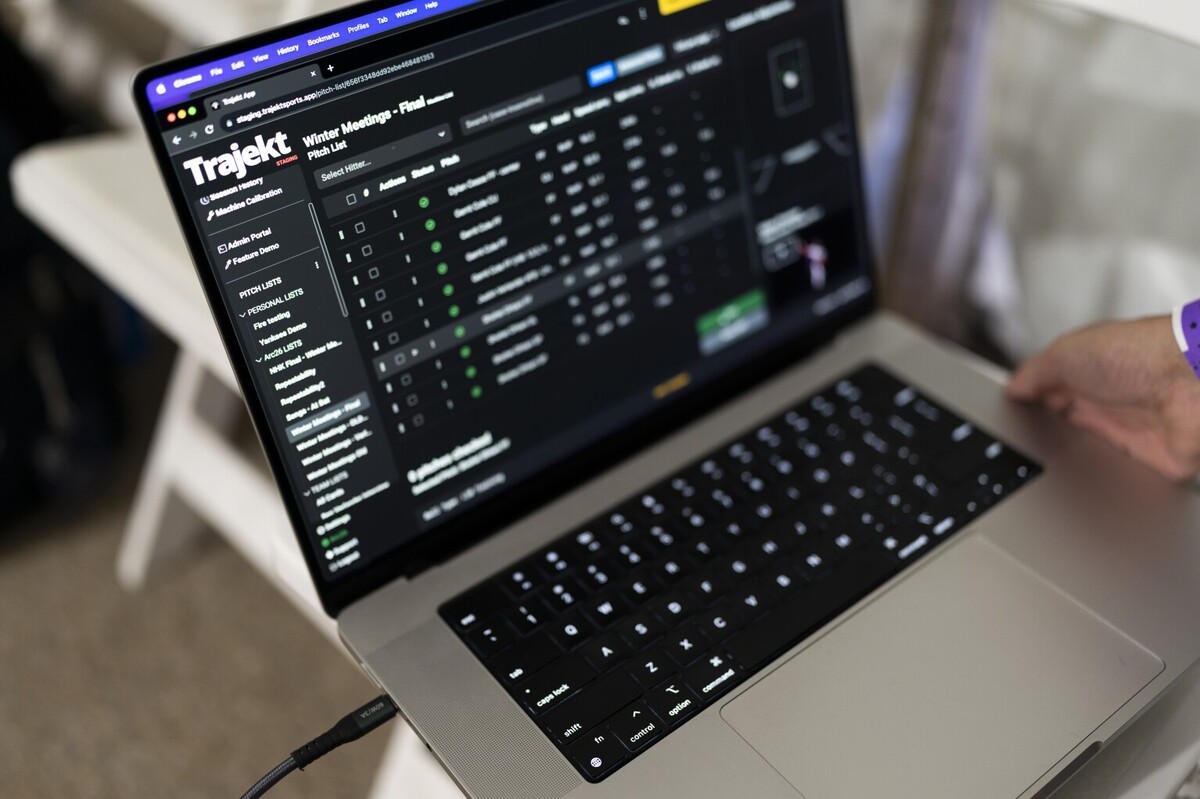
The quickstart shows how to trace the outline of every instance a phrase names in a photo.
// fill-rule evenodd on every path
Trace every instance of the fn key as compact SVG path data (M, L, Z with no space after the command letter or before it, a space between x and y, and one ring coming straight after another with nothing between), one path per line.
M597 730L572 746L570 752L572 757L579 766L591 779L598 779L624 761L626 757L626 751L614 735L602 730Z

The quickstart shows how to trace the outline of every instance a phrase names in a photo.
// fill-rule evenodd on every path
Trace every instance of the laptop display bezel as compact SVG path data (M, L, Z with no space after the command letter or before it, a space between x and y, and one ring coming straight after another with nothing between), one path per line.
M504 529L547 502L608 469L815 351L846 327L875 311L878 301L873 252L868 236L860 145L851 154L857 244L870 285L869 292L821 319L812 330L752 359L720 379L654 411L621 432L561 463L548 465L543 472L423 536L338 579L326 582L320 569L319 553L310 545L300 504L288 481L282 453L275 447L264 406L258 399L249 365L241 356L233 319L226 312L216 277L210 267L200 232L192 221L187 199L179 182L146 89L163 77L394 5L396 0L369 1L272 29L141 69L133 83L135 104L222 339L317 592L326 613L335 619L341 610L396 578L412 577ZM378 48L383 41L391 42L397 55L568 0L488 0L370 40L364 44ZM860 143L844 0L816 0L831 5L840 34L840 54L848 124L853 141ZM288 67L247 76L241 84L260 80ZM334 55L364 46L361 42L322 55Z

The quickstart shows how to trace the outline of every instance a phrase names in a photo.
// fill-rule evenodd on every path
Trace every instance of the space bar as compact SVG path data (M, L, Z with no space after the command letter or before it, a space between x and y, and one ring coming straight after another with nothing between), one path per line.
M726 644L729 654L747 669L752 669L799 642L892 576L899 569L881 553L865 552L839 566L833 574L790 597L752 625L729 639Z

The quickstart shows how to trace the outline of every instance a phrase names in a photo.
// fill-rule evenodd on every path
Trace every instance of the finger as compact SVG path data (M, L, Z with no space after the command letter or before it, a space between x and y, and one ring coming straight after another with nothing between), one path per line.
M1043 405L1055 413L1066 414L1070 412L1075 404L1079 399L1075 393L1066 389L1052 389L1047 391L1039 398Z
M1165 445L1161 432L1142 422L1122 418L1121 414L1085 401L1080 401L1073 405L1067 415L1071 423L1100 437L1107 440L1135 459L1171 480L1182 482L1192 478L1192 471L1171 454Z
M1061 386L1061 379L1055 364L1055 359L1050 351L1044 351L1024 363L1010 379L1006 387L1006 393L1010 398L1024 402L1040 402Z

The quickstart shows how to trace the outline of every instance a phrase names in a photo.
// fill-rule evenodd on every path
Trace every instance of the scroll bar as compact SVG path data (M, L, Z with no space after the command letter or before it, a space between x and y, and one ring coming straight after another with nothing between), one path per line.
M343 317L348 318L348 309L344 297L333 268L333 262L320 226L314 204L310 202L308 206L321 249L324 256Z

